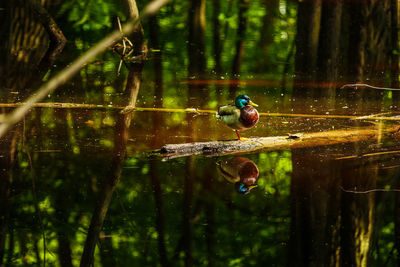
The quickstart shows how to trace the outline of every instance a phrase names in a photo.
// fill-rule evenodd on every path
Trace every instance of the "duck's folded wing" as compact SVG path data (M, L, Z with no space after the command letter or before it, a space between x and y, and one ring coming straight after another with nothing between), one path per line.
M228 106L223 106L219 107L218 111L218 115L222 116L231 115L235 114L237 111L237 110L236 106L230 105L226 105Z

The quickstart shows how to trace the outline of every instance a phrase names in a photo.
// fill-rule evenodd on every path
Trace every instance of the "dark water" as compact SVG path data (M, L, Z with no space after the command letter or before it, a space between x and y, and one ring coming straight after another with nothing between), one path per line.
M185 263L194 266L293 266L306 265L321 266L338 264L364 266L367 257L378 264L393 263L394 232L398 224L398 194L394 192L364 192L373 189L396 189L399 181L397 142L392 136L361 142L287 150L216 157L196 156L172 159L150 157L145 153L169 143L234 139L236 135L212 115L198 115L170 112L138 111L133 114L122 172L108 208L95 253L94 266L181 266ZM8 179L9 199L4 199L1 214L5 226L1 234L5 241L4 261L9 265L35 265L45 260L50 266L71 261L73 265L79 265L91 220L112 166L114 140L118 111L37 108L1 142L3 160L13 153L15 158L14 163L2 166L3 177ZM237 93L247 93L260 105L259 112L295 113L294 108L306 114L365 115L388 112L391 108L372 101L357 103L338 97L335 101L328 99L293 99L279 93L275 87L242 85ZM243 133L246 137L287 135L289 133L325 131L369 126L383 129L390 126L388 122L344 119L340 118L308 118L277 116L262 116L256 127ZM188 86L180 81L167 83L161 99L154 99L154 83L144 75L137 107L153 107L156 102L167 108L187 108ZM256 166L259 172L258 186L245 195L237 193L234 184L226 179L218 169L222 162L233 162L239 157ZM72 82L51 97L49 101L118 104L121 90L116 87L100 85L98 91L86 89L66 98L68 90L78 91ZM213 84L191 100L198 108L215 110L219 104L230 103L226 88L216 95ZM383 151L396 151L386 154L372 154ZM231 163L230 170L241 167Z

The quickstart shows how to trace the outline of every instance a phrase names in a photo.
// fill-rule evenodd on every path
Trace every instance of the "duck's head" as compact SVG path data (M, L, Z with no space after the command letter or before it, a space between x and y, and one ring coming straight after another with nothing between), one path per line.
M240 95L236 97L235 102L235 106L240 109L248 105L258 106L258 105L251 101L249 97L246 95Z
M235 188L238 193L243 194L247 194L254 188L258 186L256 184L248 185L245 184L241 182L236 182L235 184Z

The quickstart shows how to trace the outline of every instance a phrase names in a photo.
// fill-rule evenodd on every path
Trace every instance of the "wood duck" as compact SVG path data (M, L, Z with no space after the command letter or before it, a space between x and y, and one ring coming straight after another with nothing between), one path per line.
M256 164L252 161L246 158L242 157L234 157L234 158L223 160L217 163L218 169L225 179L229 182L235 184L235 188L238 193L242 194L246 194L250 192L253 188L257 187L256 181L257 181L259 175L259 171Z
M241 140L246 140L246 138L240 138L239 131L245 130L253 127L257 123L259 119L259 115L257 110L252 106L258 106L257 104L253 103L247 95L238 95L235 100L235 105L228 105L219 107L217 117L221 119L224 122L230 127L234 129L240 141Z

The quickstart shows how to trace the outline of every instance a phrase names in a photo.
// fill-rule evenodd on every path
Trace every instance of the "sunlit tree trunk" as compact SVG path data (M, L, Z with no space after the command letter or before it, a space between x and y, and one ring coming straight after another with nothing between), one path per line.
M247 24L247 13L249 6L249 0L238 0L239 9L238 20L238 26L236 36L235 49L235 53L232 64L232 82L229 89L229 98L234 100L238 86L236 82L239 78L244 52L245 41Z
M358 194L342 192L341 209L340 249L341 266L369 266L369 260L373 229L374 224L373 219L375 211L375 193L363 194ZM341 174L342 180L342 187L346 190L352 190L363 191L376 188L376 182L378 171L377 163L372 162L364 165L357 164L357 168L353 166L344 167Z

